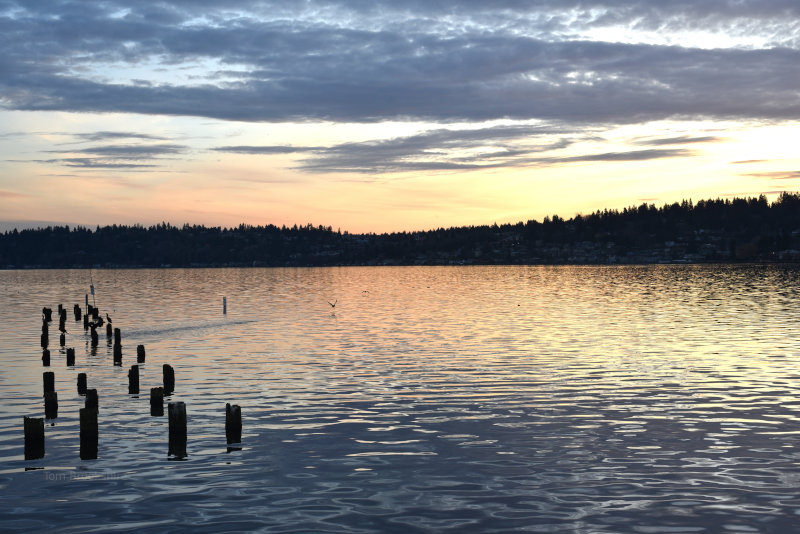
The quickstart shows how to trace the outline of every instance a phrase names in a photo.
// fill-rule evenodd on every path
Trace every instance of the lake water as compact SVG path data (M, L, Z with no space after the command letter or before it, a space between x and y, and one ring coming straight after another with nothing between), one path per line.
M800 529L800 270L777 266L513 267L92 270L100 314L108 313L122 332L123 366L114 366L103 328L96 352L71 310L89 290L89 270L0 271L0 498L0 529L4 532L361 532L786 533ZM68 368L51 324L51 352L59 403L58 418L46 422L46 457L24 461L23 415L43 417L40 308L63 303L68 310L66 346L76 348L76 365ZM175 367L176 389L170 400L187 403L189 456L180 462L167 456L167 417L150 417L148 395L127 395L127 370L136 360L136 344L145 344L148 362L141 367L141 391L160 385L162 363ZM79 460L77 373L84 372L99 395L99 458ZM242 450L227 451L224 428L226 402L243 407Z

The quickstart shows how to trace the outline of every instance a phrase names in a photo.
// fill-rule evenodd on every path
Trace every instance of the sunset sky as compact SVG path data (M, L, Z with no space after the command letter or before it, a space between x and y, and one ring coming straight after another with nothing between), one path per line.
M524 221L556 213L565 217L648 202L658 205L683 199L768 195L800 190L800 3L796 0L443 0L290 0L265 2L236 0L106 1L0 0L0 220L93 225L167 222L213 225L314 223L355 232L377 232Z

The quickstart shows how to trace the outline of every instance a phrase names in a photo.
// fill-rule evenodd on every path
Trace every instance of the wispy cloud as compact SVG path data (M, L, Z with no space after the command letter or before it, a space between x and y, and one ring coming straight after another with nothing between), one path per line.
M789 180L793 180L800 179L800 171L771 171L767 172L749 173L743 175L751 177L762 178L777 181Z
M715 136L691 136L686 135L681 136L658 138L646 138L634 140L632 144L650 146L656 146L679 145L692 144L711 143L727 141L727 138Z

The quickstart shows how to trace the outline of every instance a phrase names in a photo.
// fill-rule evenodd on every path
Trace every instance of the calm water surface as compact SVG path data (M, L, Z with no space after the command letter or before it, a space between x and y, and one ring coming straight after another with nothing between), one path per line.
M122 329L123 367L115 367L103 330L97 351L72 316L72 304L83 303L89 284L89 271L0 271L0 501L0 529L4 532L211 532L230 531L359 533L363 532L786 533L800 530L800 270L777 266L652 266L648 267L452 267L283 269L93 270L97 304ZM45 459L23 460L23 415L43 417L39 310L61 303L68 307L67 347L76 347L76 367L68 367L51 325L52 366L59 398L58 418L47 422ZM127 395L127 369L135 363L136 344L146 345L147 361L141 369L142 392L160 384L162 363L175 367L177 388L170 400L186 402L188 415L188 458L177 462L167 457L167 417L150 417L148 395ZM86 372L100 399L99 459L79 460L77 373ZM242 406L244 425L242 450L226 450L223 413L227 401Z

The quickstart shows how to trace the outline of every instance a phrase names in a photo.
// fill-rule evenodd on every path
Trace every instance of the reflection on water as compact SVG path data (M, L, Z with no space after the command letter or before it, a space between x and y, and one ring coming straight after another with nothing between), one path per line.
M40 335L40 308L83 303L89 277L86 271L1 271L0 374L0 478L2 531L92 532L115 527L139 531L396 532L430 531L515 532L792 532L800 513L800 306L798 269L775 266L653 266L649 267L456 267L93 271L98 306L122 329L123 367L112 366L112 349L103 336L97 351L69 312L67 347L76 347L76 367L66 368L64 349L51 345L60 412L46 427L46 457L23 461L22 416L43 416ZM168 462L166 417L150 417L148 388L160 385L162 363L175 367L177 388L170 400L186 402L189 424L188 459ZM86 372L100 399L99 459L79 460L77 373ZM243 406L243 449L227 451L224 426L225 402ZM140 368L142 395L127 395L127 373L140 343L147 347L147 363Z

